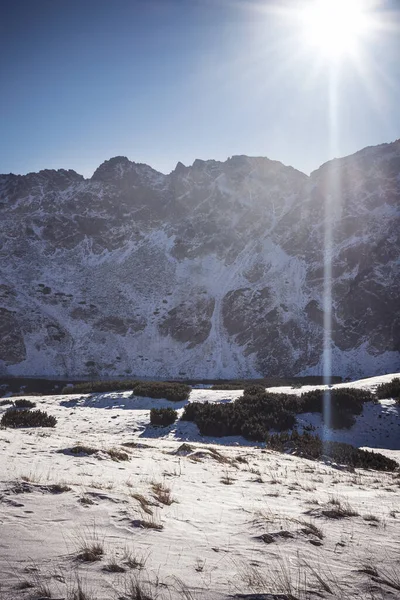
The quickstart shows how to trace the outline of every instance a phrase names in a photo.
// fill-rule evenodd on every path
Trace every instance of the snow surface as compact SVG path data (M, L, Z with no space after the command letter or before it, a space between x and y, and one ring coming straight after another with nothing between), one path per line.
M390 599L400 598L398 565L400 542L399 474L359 470L353 472L292 456L279 454L237 438L202 438L193 423L179 423L167 428L149 427L149 411L152 406L172 406L182 411L184 403L130 397L130 392L104 394L33 397L29 398L58 419L55 429L0 429L0 446L3 459L0 463L0 600L45 598L45 584L54 598L103 600L140 598L130 593L137 582L147 594L144 598L202 600L242 597L273 600L268 594L282 594L279 598L297 598ZM378 449L400 461L399 410L389 398L376 405L367 405L351 431L333 432L337 438ZM215 391L205 388L192 390L190 401L228 402L241 395L241 391ZM102 559L89 564L78 559L80 544L97 539L104 548ZM329 519L320 512L339 503L350 506L358 515L341 519ZM339 385L371 389L397 375L392 374ZM154 483L169 488L173 503L165 504L155 498ZM99 450L91 455L72 455L68 449L79 443ZM116 463L106 452L113 447L127 452L129 460ZM126 552L143 561L142 569L127 567ZM274 388L270 391L298 393L314 388L305 385L302 389ZM113 561L127 570L119 573L103 570ZM55 494L54 484L67 485L71 490ZM305 415L303 420L321 427L314 415ZM143 527L143 523L164 526L161 530ZM372 578L364 570L377 569ZM190 444L190 449L180 449L182 442ZM76 594L80 585L86 596ZM311 533L309 523L319 528Z

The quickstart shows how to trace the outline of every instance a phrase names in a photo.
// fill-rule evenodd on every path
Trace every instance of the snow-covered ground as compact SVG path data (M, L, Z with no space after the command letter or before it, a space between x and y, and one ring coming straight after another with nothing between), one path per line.
M166 599L208 600L238 597L272 599L268 594L283 594L278 598L400 599L400 483L399 474L358 470L351 472L288 455L281 455L239 438L204 438L193 423L178 422L169 428L149 427L150 407L172 406L181 412L184 404L143 398L132 399L125 393L32 397L38 407L57 417L55 429L0 429L0 600L8 600L52 597L67 600ZM392 399L367 405L351 431L324 432L332 438L377 449L400 461L400 414ZM227 402L241 395L241 391L217 391L194 389L189 401ZM91 563L81 560L82 545L97 542L104 553ZM393 374L341 385L374 389L379 383L393 379ZM92 454L73 455L68 450L79 443L98 451ZM335 519L328 516L339 504L354 515ZM107 452L115 448L126 453L128 460L114 461ZM321 433L321 422L312 414L302 416L302 422L312 422ZM301 389L274 388L270 391L300 393L312 387L305 386ZM191 446L179 451L183 442ZM7 409L0 406L0 415Z

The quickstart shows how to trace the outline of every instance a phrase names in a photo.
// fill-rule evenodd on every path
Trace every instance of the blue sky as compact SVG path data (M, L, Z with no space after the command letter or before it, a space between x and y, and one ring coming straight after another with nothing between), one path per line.
M376 12L382 15L390 10L390 29L363 40L363 55L358 64L344 59L336 69L335 90L335 135L332 141L332 65L321 61L317 51L302 48L291 20L275 11L273 2L256 0L1 0L0 5L0 173L24 173L45 168L71 168L89 177L100 163L114 155L124 155L137 162L145 162L164 172L171 172L178 160L190 165L195 158L224 160L234 154L268 156L308 173L334 156L350 154L366 146L392 141L400 136L400 3L382 0Z

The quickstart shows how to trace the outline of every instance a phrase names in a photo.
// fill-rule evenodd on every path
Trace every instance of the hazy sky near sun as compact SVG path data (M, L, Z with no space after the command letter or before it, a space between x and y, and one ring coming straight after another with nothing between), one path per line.
M190 165L195 158L224 160L234 154L266 156L309 172L335 155L346 155L366 146L392 141L400 137L400 28L400 1L383 0L377 4L376 14L390 13L390 29L376 32L362 41L362 52L356 61L346 56L335 68L334 120L332 116L332 64L320 58L318 50L302 47L293 21L275 7L299 5L300 0L255 1L242 0L0 0L0 173L24 173L45 168L71 168L89 177L100 163L114 155L124 155L137 162L145 162L164 172L171 172L178 160Z

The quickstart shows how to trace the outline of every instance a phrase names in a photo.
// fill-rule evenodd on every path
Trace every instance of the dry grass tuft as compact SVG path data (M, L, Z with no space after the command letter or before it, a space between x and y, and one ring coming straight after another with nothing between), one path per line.
M393 590L400 591L400 576L398 570L395 568L378 568L372 561L368 561L362 565L359 571L371 577L374 582L388 587Z
M307 535L312 535L316 537L320 540L324 539L324 534L321 529L314 523L299 519L300 520L295 520L296 523L302 526L302 531Z
M143 556L139 556L135 554L132 550L125 548L123 556L122 561L128 568L133 569L137 569L139 570L144 568L146 560Z
M305 514L314 514L325 517L331 519L339 519L359 516L359 513L352 508L348 502L342 502L339 498L333 497L328 502L326 507L324 508L309 511Z
M21 580L15 587L15 589L20 590L30 589L35 587L34 583L30 582L32 581L25 580Z
M104 554L104 545L103 540L100 540L96 531L95 526L92 531L86 531L77 538L78 546L78 550L77 559L83 562L95 562L101 560Z
M26 569L25 570L30 573L29 579L23 579L17 584L16 589L21 591L29 589L35 589L35 594L34 598L52 598L52 592L44 577L36 566L33 566Z
M88 543L81 547L80 552L77 557L80 560L84 562L93 562L101 560L104 554L104 549L102 543Z
M220 452L214 448L210 447L207 447L207 449L210 453L212 457L213 458L218 462L222 464L227 464L234 465L236 461L236 459L232 459L229 457L225 456Z
M220 482L225 485L233 485L235 481L236 480L228 475L225 475L221 478Z
M95 448L82 444L77 444L69 449L69 452L75 455L92 455L99 452L99 450Z
M133 493L132 492L131 497L138 501L143 511L144 512L149 515L153 515L153 512L151 508L148 508L151 504L149 500L145 498L142 494L137 493Z
M363 516L363 520L367 521L368 522L373 522L377 523L380 522L380 518L372 514L368 514Z
M231 476L227 470L226 470L220 480L221 483L225 485L233 485L235 481L235 479Z
M79 501L82 505L86 506L93 505L94 503L94 502L91 498L86 495L82 495L79 499Z
M102 570L106 572L113 573L122 573L126 572L126 569L119 564L118 563L116 559L117 558L113 558L105 565L104 565Z
M80 578L77 575L76 583L71 591L70 589L66 600L97 600L93 593L88 591L84 589Z
M175 501L172 497L170 488L166 487L163 483L158 483L154 482L152 485L153 495L156 500L165 505L170 505Z
M132 524L133 526L142 528L147 529L152 529L158 531L159 531L163 530L164 526L154 515L149 515L147 518L139 519L133 521Z
M109 456L111 459L117 462L123 461L127 461L131 458L127 452L120 450L117 448L112 448L105 451Z
M68 485L60 483L56 484L53 484L49 486L49 490L53 493L57 494L66 492L71 491L71 487L68 486Z
M136 577L127 582L127 583L125 592L123 596L124 600L157 600L158 594L153 591L153 587L151 584L142 582Z

